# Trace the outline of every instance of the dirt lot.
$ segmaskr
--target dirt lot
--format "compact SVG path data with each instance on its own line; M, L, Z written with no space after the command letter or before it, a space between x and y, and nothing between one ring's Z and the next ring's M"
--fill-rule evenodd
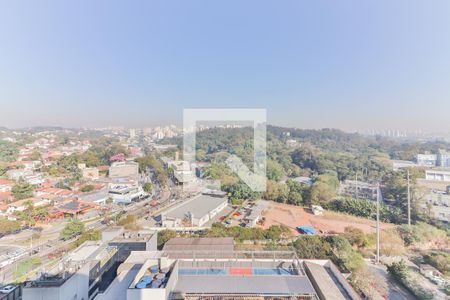
M287 226L290 228L293 235L299 235L296 229L297 226L309 225L314 227L321 232L325 234L339 233L344 231L345 227L352 226L360 229L367 233L375 233L376 222L371 220L356 217L329 211L327 211L321 216L316 216L310 211L301 207L290 205L273 202L270 202L269 208L263 213L265 220L263 228L267 228L273 225L278 225L282 224ZM387 229L392 227L395 225L382 223L381 225L382 229Z

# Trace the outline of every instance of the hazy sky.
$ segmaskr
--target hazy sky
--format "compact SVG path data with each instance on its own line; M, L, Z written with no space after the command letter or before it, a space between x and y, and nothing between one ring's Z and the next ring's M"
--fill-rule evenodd
M0 126L16 127L38 125L87 126L123 125L128 126L150 126L160 123L181 123L183 108L247 107L252 108L267 108L269 123L308 128L333 127L351 130L374 128L450 130L450 1L377 0L283 1L216 0L144 1L23 1L0 1Z

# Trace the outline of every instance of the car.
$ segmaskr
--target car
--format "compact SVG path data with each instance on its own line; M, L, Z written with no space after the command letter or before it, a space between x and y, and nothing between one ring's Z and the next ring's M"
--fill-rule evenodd
M8 285L0 289L0 293L8 294L9 293L15 289L17 287L10 285Z

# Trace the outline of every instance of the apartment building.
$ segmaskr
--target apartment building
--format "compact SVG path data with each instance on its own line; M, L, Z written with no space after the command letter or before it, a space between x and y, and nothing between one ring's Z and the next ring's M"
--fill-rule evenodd
M118 266L128 258L131 251L156 251L156 234L153 232L127 232L120 228L112 228L103 233L102 241L87 241L73 251L68 254L53 268L41 274L34 280L25 282L23 289L23 300L90 300L95 299L98 294L104 292L116 277Z

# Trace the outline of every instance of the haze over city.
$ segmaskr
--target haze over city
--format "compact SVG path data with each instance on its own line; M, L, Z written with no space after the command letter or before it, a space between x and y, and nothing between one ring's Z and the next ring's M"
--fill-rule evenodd
M450 109L450 57L450 2L388 1L367 2L345 1L244 1L139 1L132 4L116 1L85 1L78 3L51 1L28 2L10 1L0 3L0 93L1 113L0 126L17 127L48 125L71 127L96 127L114 125L142 127L173 123L182 124L182 108L237 107L268 108L268 123L305 128L333 127L350 131L376 128L405 130L450 131L450 123L445 121Z

